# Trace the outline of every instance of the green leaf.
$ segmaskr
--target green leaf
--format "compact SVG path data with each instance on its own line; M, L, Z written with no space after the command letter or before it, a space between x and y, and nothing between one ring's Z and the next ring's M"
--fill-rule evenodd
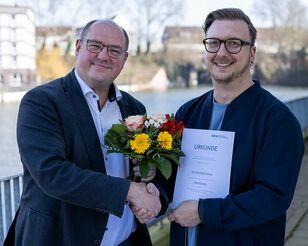
M126 136L128 135L128 131L126 131L126 129L127 128L122 128L123 131L121 133L114 131L111 129L108 130L106 135L105 138L105 145L111 148L111 149L115 149L123 151L125 153L130 150L129 140L131 140ZM117 131L119 130L120 131L121 127L118 127L118 125L113 125L113 127L118 128Z
M182 150L178 149L179 150L174 150L174 153L180 157L182 157L186 156Z
M164 153L160 153L160 155L165 157L169 159L178 165L179 165L179 160L178 156L171 154Z
M128 140L124 146L125 149L130 149L130 141Z
M113 124L111 128L111 130L117 133L122 134L123 134L123 133L128 131L125 125L119 124Z
M156 160L156 166L161 172L166 179L167 179L171 176L172 170L171 162L166 158L164 157L162 157Z
M175 118L174 113L169 114L170 116L169 121L173 121Z
M142 177L147 177L150 169L150 164L148 160L144 158L139 162L140 173Z

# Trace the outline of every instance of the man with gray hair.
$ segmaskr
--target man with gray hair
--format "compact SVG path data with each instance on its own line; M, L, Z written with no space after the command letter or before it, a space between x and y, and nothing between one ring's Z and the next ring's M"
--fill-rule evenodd
M157 189L166 181L158 177L150 184L132 182L127 178L133 169L133 165L121 154L106 154L107 150L104 144L104 136L113 124L131 115L145 114L145 107L128 93L119 90L114 81L121 71L128 56L128 37L126 31L111 20L93 20L86 25L76 43L76 67L66 76L37 87L29 91L21 101L17 125L17 139L24 171L23 179L24 185L19 208L10 229L4 245L29 246L75 246L98 245L105 246L152 245L146 225L140 223L133 214L131 206L147 211L148 219L158 214L167 199L162 191Z

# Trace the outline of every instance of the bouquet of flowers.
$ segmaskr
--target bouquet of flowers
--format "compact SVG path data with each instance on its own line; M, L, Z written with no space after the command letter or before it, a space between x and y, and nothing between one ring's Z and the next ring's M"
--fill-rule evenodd
M174 118L174 114L162 114L158 113L148 117L145 115L139 115L131 116L120 122L120 124L114 124L108 131L105 137L105 145L109 147L107 153L121 153L125 154L132 159L137 159L142 178L148 175L151 165L155 165L167 179L171 176L172 168L171 161L179 165L179 157L184 156L184 154L181 150L181 142L183 129L184 127L183 122L178 121Z

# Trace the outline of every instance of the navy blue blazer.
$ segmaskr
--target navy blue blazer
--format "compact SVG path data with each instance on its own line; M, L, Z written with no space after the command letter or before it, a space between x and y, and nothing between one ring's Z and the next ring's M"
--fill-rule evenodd
M304 150L303 138L300 126L296 118L284 104L260 86L259 82L256 83L232 101L227 107L222 124L221 130L235 132L235 137L231 172L230 193L223 199L199 199L198 211L202 221L198 228L197 245L216 246L284 246L284 240L286 217L286 211L291 202L296 184ZM186 103L177 111L176 118L184 122L185 128L208 129L211 117L213 104L213 90ZM185 245L187 229L173 222L171 228L171 245ZM169 195L172 200L172 197L175 175L169 181L170 188Z
M11 226L6 240L5 245L40 246L53 246L57 245L72 246L99 245L104 233L109 214L121 217L130 184L129 180L105 175L105 169L104 160L96 130L89 108L73 71L67 76L37 87L29 91L21 101L17 124L17 138L20 155L24 170L24 186L19 209ZM145 114L145 108L140 102L128 94L122 91L123 96L118 102L119 107L123 118L132 115ZM146 226L139 223L136 232L131 235L131 239L137 245L152 245ZM109 93L112 98L113 85Z

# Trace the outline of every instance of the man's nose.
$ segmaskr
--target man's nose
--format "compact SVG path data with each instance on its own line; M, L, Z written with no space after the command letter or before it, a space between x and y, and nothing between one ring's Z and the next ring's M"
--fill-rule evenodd
M221 44L218 51L216 52L219 53L223 53L221 54L229 53L226 48L226 46L225 42L221 42Z
M107 47L104 46L101 51L97 54L97 57L100 59L105 59L109 58Z

